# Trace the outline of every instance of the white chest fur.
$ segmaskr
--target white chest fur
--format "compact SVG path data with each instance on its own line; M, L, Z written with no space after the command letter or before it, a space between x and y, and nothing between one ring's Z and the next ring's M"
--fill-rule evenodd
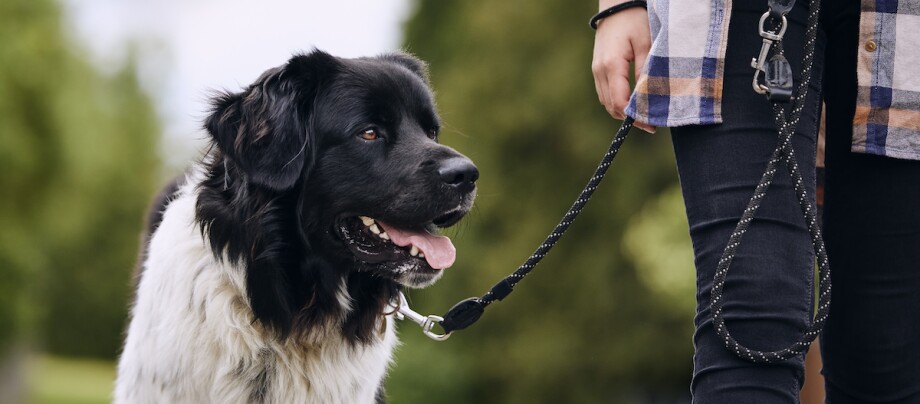
M342 338L337 323L309 331L305 340L281 342L272 337L254 320L246 297L244 269L214 259L194 220L195 206L194 185L186 185L168 208L161 224L151 241L148 257L139 287L126 342L118 367L115 401L119 403L234 403L257 402L282 403L372 403L391 359L391 353L397 342L392 317L386 317L385 332L370 344L353 346ZM338 294L339 303L348 308L350 300L343 286Z

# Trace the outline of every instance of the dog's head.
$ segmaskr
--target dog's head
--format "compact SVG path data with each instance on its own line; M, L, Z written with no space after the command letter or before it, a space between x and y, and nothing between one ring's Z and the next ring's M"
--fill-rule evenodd
M454 248L449 239L437 234L437 229L455 224L472 208L478 171L471 161L453 149L438 143L440 122L428 84L425 64L409 55L393 54L373 58L343 59L318 51L293 57L286 64L269 70L241 93L223 93L213 99L213 111L204 124L217 148L198 205L198 216L216 254L234 260L243 259L248 266L247 281L254 310L258 316L260 303L252 290L266 287L276 295L292 295L291 288L312 287L335 280L319 272L338 272L352 283L388 281L411 288L431 285L454 260ZM286 300L272 303L295 311L300 309Z

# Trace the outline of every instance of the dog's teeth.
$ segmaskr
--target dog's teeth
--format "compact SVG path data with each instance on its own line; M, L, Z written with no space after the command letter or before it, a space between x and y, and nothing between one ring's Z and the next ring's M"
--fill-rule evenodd
M365 216L359 216L359 218L365 226L370 226L374 224L375 224L374 218L373 220L372 218Z
M368 227L372 233L377 234L379 235L381 232L377 225L376 224L372 224L368 226Z
M380 238L384 240L388 240L390 239L389 235L385 232L381 232L379 235Z
M425 258L425 257L424 253L419 252L418 257L421 258Z
M417 246L413 245L412 246L410 250L410 255L414 256L418 256L419 254L419 250Z

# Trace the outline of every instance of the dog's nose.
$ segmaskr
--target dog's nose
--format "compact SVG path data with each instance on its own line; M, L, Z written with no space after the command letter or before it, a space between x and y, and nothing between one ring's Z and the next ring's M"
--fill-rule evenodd
M448 185L454 187L463 192L471 192L475 185L475 181L479 178L479 173L477 168L469 159L462 157L454 157L443 161L438 168L438 173L442 181Z

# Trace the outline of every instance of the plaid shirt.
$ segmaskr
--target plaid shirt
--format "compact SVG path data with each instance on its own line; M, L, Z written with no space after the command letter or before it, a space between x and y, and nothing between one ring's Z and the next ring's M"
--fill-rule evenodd
M656 126L675 126L721 123L722 82L727 35L732 0L675 1L667 0L649 0L648 9L653 42L644 71L637 83L625 113L639 121ZM857 108L854 120L853 151L906 159L920 160L920 0L862 0L860 29L857 71L858 79ZM700 29L702 21L709 21L708 29Z

